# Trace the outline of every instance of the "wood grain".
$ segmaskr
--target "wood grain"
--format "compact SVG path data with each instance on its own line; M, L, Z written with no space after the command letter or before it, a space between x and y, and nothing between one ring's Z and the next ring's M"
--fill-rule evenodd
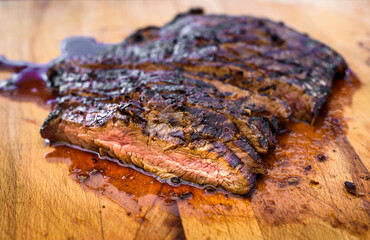
M261 196L257 193L251 202L238 198L225 199L225 195L207 195L197 194L189 201L178 201L173 207L176 214L171 214L158 203L156 195L147 198L145 208L141 209L140 216L129 216L121 204L96 191L90 191L71 179L67 163L48 163L43 156L54 149L46 146L39 134L39 129L49 111L31 102L16 102L0 96L0 239L215 239L370 239L369 182L358 178L369 172L370 164L370 49L370 1L364 1L229 1L147 0L133 1L0 1L0 53L11 59L43 63L59 55L59 42L67 36L76 35L91 36L102 42L118 42L139 27L164 24L180 11L185 11L192 6L202 6L210 13L247 14L266 17L281 21L324 42L341 53L362 82L362 86L353 97L352 105L345 108L344 114L349 125L347 137L349 142L344 141L325 147L331 150L330 159L318 169L317 180L323 183L321 188L315 188L306 183L291 191L286 191L277 196ZM367 196L359 198L345 193L342 183L347 180L355 181ZM309 205L309 212L301 209L293 209L304 204ZM271 213L271 204L273 200L277 205ZM0 73L1 80L10 74ZM161 188L149 190L153 192L162 192ZM290 200L285 207L280 205ZM268 219L274 219L280 222L273 222Z

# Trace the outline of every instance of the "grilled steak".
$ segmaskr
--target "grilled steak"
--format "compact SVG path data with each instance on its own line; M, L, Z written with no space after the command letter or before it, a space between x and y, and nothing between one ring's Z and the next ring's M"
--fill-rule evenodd
M53 142L65 143L79 146L136 166L164 178L176 176L184 180L202 185L210 185L221 188L236 194L247 194L253 189L256 174L266 174L265 169L259 155L266 153L275 146L275 134L293 117L306 121L313 121L329 94L333 79L344 72L346 65L343 59L328 47L279 23L268 20L249 17L233 17L222 15L205 15L198 9L180 15L161 28L150 27L139 30L120 43L92 56L64 57L54 62L48 73L48 86L58 92L57 104L41 128L41 135Z
M42 136L54 142L66 142L99 152L102 155L120 159L124 163L132 163L150 172L154 172L163 177L178 176L188 181L221 187L235 193L242 194L248 193L253 185L255 173L266 173L257 152L267 152L270 144L274 143L274 135L269 126L268 118L253 115L250 111L246 111L239 105L246 106L248 102L253 102L253 95L240 98L224 95L215 85L171 72L155 71L148 73L137 70L117 69L113 70L89 69L78 69L78 74L71 68L60 76L64 83L59 86L60 102L47 119L41 130ZM55 83L58 82L58 77L54 77Z
M282 23L278 23L265 19L260 19L246 16L236 17L221 15L203 15L201 10L178 15L175 19L161 28L150 27L139 30L125 40L108 51L104 57L110 60L99 64L110 65L114 62L118 64L135 68L171 68L171 65L182 68L190 74L223 81L238 87L281 98L291 107L293 116L299 120L311 121L316 118L322 105L330 93L332 82L335 75L342 74L346 68L346 64L342 57L325 45L287 27Z

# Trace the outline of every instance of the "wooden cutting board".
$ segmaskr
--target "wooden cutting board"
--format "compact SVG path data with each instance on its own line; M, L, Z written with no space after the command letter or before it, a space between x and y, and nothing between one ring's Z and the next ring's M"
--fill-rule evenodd
M139 27L164 24L180 11L185 11L192 6L203 6L208 13L249 14L281 21L329 45L342 54L362 83L353 96L352 103L344 108L344 115L348 128L346 141L322 147L328 149L328 159L315 169L316 173L295 186L283 189L270 196L262 196L258 192L250 200L223 194L205 194L203 190L190 196L191 200L175 198L169 203L163 202L158 195L170 187L165 184L155 184L147 189L150 194L140 197L140 188L132 195L117 187L103 190L90 188L71 172L73 150L64 152L67 161L50 163L53 155L43 156L54 149L46 146L39 134L40 126L48 114L48 110L34 103L13 101L0 95L0 239L227 239L370 239L369 179L370 151L370 1L364 1L263 1L259 2L239 1L211 1L159 0L131 1L0 1L0 53L14 60L24 60L42 63L59 56L59 43L63 38L73 35L84 35L91 36L102 42L118 42ZM365 196L354 196L347 193L343 185L344 181L356 182L358 188ZM134 210L135 214L129 214L126 200L138 208ZM82 155L78 161L82 162L90 156ZM314 178L319 184L309 184L310 178ZM6 78L10 74L0 73L0 79ZM137 173L131 169L132 178ZM103 182L108 177L101 174ZM117 194L124 197L115 200ZM131 184L141 184L133 180Z

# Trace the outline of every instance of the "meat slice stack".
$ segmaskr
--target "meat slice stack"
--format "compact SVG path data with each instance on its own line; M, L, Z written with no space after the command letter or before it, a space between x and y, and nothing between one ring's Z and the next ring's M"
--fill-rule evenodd
M119 44L112 46L102 54L62 59L49 70L49 86L58 91L58 103L45 122L41 130L42 136L52 141L76 145L136 166L163 178L174 177L202 185L211 185L238 194L247 194L254 188L255 175L267 173L258 154L264 154L274 147L276 133L289 122L291 116L304 121L313 121L329 94L333 79L344 72L346 65L343 59L328 47L279 23L245 16L233 17L222 15L203 15L201 10L193 10L188 13L179 15L172 21L161 28L150 27L139 30Z

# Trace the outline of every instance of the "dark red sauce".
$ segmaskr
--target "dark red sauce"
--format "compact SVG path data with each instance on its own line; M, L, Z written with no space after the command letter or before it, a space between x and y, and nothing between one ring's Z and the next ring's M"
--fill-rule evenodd
M6 71L14 73L8 81L14 84L6 84L7 81L0 83L0 93L17 100L35 101L43 105L50 105L57 96L57 94L54 90L47 86L47 74L53 61L50 62L45 64L38 64L21 61L11 61L0 55L0 71ZM93 38L85 37L71 37L63 40L60 47L62 53L60 58L65 58L83 55L93 55L103 51L110 45L108 44L97 43ZM57 61L59 58L53 60Z
M45 65L29 63L21 61L12 61L8 60L4 57L0 57L0 70L6 71L13 72L12 77L6 82L2 82L0 86L0 90L2 94L18 100L26 100L35 101L42 104L47 103L51 100L56 99L56 94L46 85L47 77L48 66L46 63Z
M113 161L101 158L96 154L65 146L56 146L55 150L45 155L46 161L52 163L65 163L69 165L69 176L85 189L103 195L123 208L127 214L141 221L148 207L158 206L159 210L176 217L186 215L191 215L193 210L202 211L201 218L205 221L210 220L219 213L240 216L251 206L258 221L278 225L283 223L292 222L298 223L308 216L320 217L335 227L341 226L352 232L361 233L369 227L362 222L366 219L350 219L341 211L337 211L338 206L326 206L320 210L311 208L310 202L322 201L311 195L311 188L321 189L322 183L319 176L325 175L326 164L330 163L336 154L341 154L352 159L356 154L346 139L347 124L343 115L344 107L350 105L353 93L359 88L360 83L351 71L347 71L347 76L335 82L332 95L322 110L320 116L313 126L306 123L294 122L289 124L286 132L278 136L276 149L263 157L268 173L264 176L260 176L257 182L256 191L249 197L236 196L211 188L202 189L188 184L176 184L177 182L163 182L139 170L121 164L117 161ZM36 98L38 102L49 103L56 97L56 93L46 86L46 74L50 65L46 64L42 65L10 61L0 57L0 69L13 72L11 80L16 83L14 88L8 88L3 83L0 89L0 93L19 100ZM62 55L70 57L83 54L94 54L105 49L107 45L96 43L93 39L77 37L68 39L62 43ZM293 205L285 205L291 202L291 195L298 203ZM358 173L362 168L354 164ZM344 146L347 150L343 150L340 146ZM366 168L362 171L366 175ZM360 179L357 184L361 185ZM357 226L354 231L353 225Z

